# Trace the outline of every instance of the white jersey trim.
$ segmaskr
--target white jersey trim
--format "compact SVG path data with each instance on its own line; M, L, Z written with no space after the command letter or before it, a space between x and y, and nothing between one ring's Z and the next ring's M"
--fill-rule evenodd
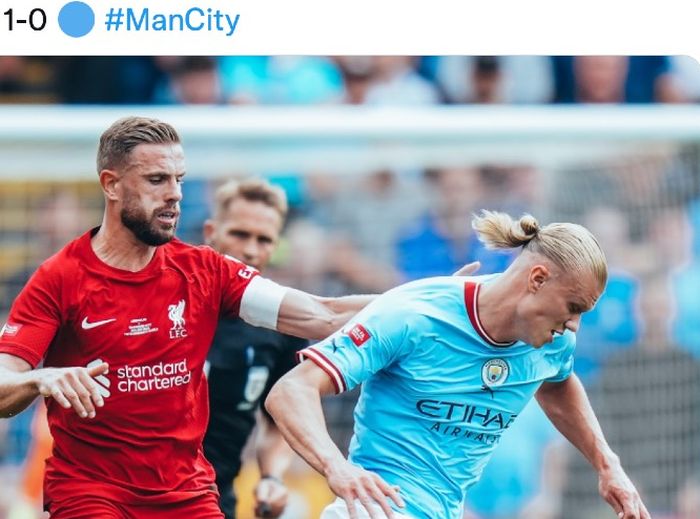
M348 390L344 376L338 367L320 351L312 346L311 346L297 352L297 359L299 362L308 359L315 363L319 367L329 376L334 386L337 395Z
M240 318L249 324L266 328L276 330L279 311L283 299L288 289L268 279L258 276L254 276L251 280L245 290L241 299L239 314Z

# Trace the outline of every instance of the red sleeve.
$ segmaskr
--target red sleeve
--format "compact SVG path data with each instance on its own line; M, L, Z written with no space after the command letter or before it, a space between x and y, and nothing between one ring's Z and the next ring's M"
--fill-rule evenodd
M52 274L50 269L42 265L31 278L15 300L10 311L7 322L0 333L0 352L20 357L35 367L40 363L56 333L61 321L60 293L58 276Z
M243 294L253 278L259 274L256 268L251 267L231 256L227 255L219 255L220 259L220 267L222 287L222 315L231 318L238 317Z

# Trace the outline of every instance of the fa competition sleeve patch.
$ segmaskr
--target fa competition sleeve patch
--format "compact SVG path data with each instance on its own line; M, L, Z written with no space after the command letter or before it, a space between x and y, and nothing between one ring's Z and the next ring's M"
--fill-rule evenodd
M382 311L383 305L377 305L373 303L340 330L321 342L298 352L299 361L307 359L311 360L327 373L333 382L337 393L349 390L390 364L408 350L410 343L407 337L409 328L408 321L405 315L398 315L399 311Z

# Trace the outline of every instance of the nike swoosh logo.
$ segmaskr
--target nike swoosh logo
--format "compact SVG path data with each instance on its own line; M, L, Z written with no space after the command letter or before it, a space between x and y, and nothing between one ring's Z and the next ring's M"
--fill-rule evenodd
M114 318L99 321L91 322L93 323L88 322L88 318L86 316L81 323L82 328L86 330L94 328L117 320Z

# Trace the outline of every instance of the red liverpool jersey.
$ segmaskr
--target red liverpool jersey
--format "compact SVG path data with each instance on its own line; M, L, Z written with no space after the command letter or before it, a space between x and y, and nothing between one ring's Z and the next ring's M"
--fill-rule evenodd
M113 268L98 259L91 247L92 231L75 240L41 266L15 301L0 340L0 352L21 357L35 367L44 359L44 367L86 366L105 361L111 366L106 377L97 377L105 402L94 419L80 418L73 409L64 409L52 399L47 399L49 424L55 441L51 458L46 463L45 502L61 495L85 493L131 504L173 503L214 491L214 472L202 454L202 440L208 421L208 397L203 365L220 316L238 316L241 297L256 271L207 247L195 247L176 240L157 248L150 265L136 273Z

